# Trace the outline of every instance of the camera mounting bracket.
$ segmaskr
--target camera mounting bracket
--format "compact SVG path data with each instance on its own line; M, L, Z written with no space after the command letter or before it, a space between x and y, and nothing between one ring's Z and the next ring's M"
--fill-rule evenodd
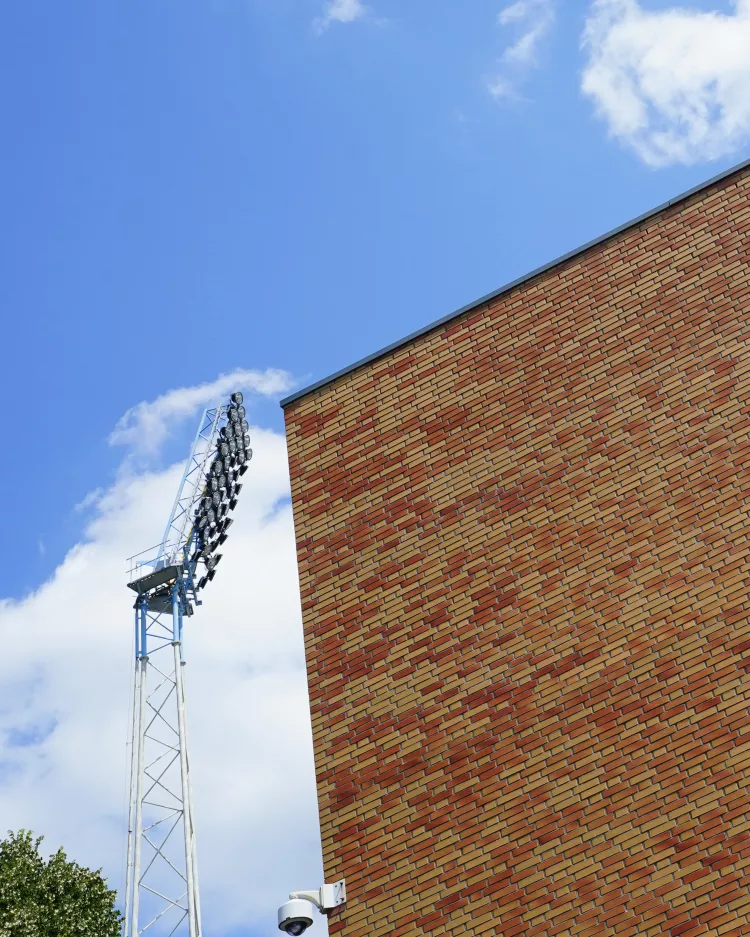
M345 878L335 883L322 885L318 890L302 891L298 891L290 893L290 899L301 899L308 900L318 908L318 910L324 913L342 905L346 902L346 893Z

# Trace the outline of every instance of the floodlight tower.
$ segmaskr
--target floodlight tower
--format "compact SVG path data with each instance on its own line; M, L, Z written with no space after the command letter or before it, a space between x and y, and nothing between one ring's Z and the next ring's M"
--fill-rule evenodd
M225 543L242 485L240 481L252 456L242 393L233 393L228 404L218 404L204 412L176 496L161 544L129 559L128 587L138 594L135 603L135 665L133 691L129 815L123 937L202 937L201 919L185 701L183 625L201 603L198 596L214 577L222 555L216 551Z

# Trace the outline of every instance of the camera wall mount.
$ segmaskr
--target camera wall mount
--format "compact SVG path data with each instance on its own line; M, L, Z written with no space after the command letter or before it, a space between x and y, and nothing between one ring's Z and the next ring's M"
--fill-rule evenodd
M323 913L330 911L346 903L346 889L345 880L343 879L335 883L322 885L318 890L304 891L298 891L290 893L290 899L303 899L309 901L313 904Z

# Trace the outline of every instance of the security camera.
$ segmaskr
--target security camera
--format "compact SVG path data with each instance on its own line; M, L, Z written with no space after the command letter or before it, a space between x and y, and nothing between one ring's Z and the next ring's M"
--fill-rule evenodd
M312 912L314 907L311 902L303 899L292 899L280 907L278 913L279 929L294 937L301 935L313 924Z
M331 885L325 884L315 891L308 891L292 892L289 896L290 900L280 907L278 911L278 926L280 930L294 937L301 935L313 924L312 910L315 906L321 913L325 914L346 902L345 879Z

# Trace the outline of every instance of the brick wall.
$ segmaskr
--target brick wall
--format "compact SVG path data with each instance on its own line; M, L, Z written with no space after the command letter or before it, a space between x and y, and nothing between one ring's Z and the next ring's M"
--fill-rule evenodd
M329 929L347 937L456 934L551 935L750 935L750 337L750 171L743 171L294 402L286 410L326 877L347 879L350 903Z

